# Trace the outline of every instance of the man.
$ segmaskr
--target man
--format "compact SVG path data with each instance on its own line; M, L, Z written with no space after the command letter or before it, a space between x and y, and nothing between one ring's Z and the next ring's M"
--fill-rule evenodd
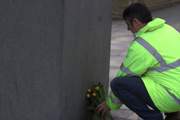
M104 113L109 109L113 110L119 108L122 103L124 104L138 115L145 120L163 120L163 117L161 113L169 113L170 116L172 112L174 114L174 112L180 111L180 34L174 28L167 24L166 24L165 20L158 18L153 19L151 13L145 5L138 3L132 4L124 10L123 15L124 20L125 20L129 30L135 35L135 39L131 43L128 49L127 54L117 74L116 78L112 80L111 85L112 94L107 98L106 102L104 102L97 107L97 111ZM177 118L173 120L178 120ZM169 119L168 117L165 119Z

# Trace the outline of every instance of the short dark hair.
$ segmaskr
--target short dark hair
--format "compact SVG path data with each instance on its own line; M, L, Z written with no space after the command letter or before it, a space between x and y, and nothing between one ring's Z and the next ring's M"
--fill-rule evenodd
M146 7L147 6L141 3L132 3L131 5L126 8L123 12L123 19L125 20L129 20L131 23L134 18L135 18L141 21L141 22L146 24L147 23L151 21L152 20L152 16L150 10Z

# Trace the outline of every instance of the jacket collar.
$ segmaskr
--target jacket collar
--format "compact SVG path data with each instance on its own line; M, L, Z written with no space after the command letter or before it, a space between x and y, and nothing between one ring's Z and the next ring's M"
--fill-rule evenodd
M147 32L150 32L158 29L162 27L163 27L166 22L166 21L160 18L156 18L154 19L148 23L136 33L135 34L136 37L138 37Z

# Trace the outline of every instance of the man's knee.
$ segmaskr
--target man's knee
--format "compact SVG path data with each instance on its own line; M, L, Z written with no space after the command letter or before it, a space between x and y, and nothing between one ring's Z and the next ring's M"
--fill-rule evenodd
M113 79L110 83L111 90L113 88L114 88L115 83L115 79Z
M129 77L117 77L113 79L110 84L111 88L116 88L118 86L123 86L126 82L128 80L125 80Z
M115 89L117 86L118 82L118 78L114 78L110 83L110 85L111 89Z
M114 91L118 90L123 89L129 86L130 83L131 85L130 79L134 79L132 77L126 76L124 77L117 77L113 79L110 83L111 90Z

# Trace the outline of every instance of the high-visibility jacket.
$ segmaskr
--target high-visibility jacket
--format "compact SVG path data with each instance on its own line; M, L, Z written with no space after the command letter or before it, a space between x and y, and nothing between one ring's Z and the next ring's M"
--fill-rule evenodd
M166 24L165 20L159 18L155 18L146 25L136 33L136 38L132 41L130 45L126 56L117 74L118 77L130 75L135 75L140 76L143 81L148 92L153 102L161 112L171 112L180 111L180 33L175 30L174 28L167 24ZM117 109L120 105L113 103L113 99L108 98L106 102L108 106L112 109Z

